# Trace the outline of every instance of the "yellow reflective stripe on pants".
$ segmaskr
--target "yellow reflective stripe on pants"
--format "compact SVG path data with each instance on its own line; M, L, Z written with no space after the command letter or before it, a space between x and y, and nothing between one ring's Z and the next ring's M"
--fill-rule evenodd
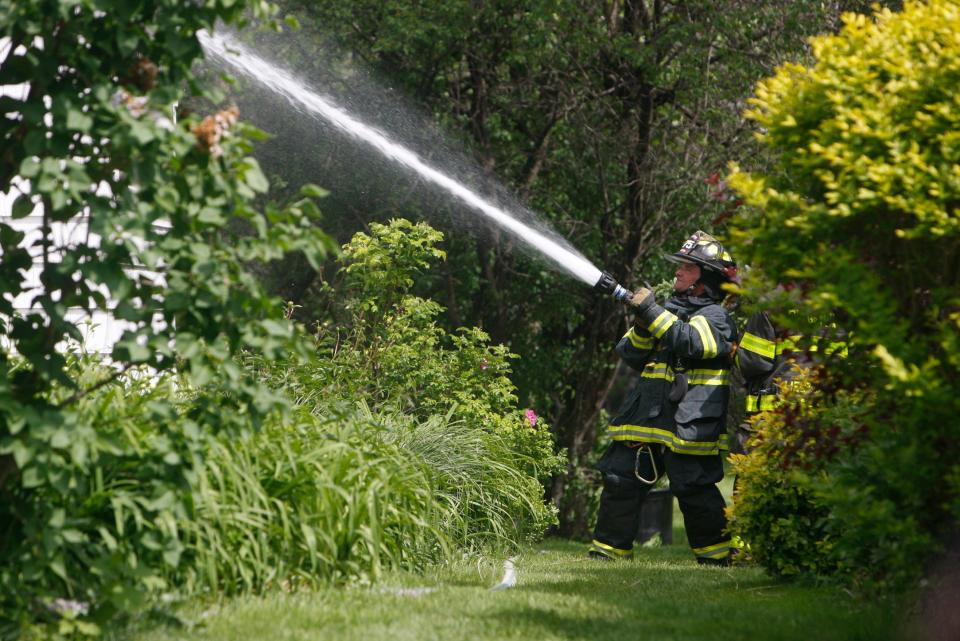
M702 558L709 558L718 559L723 558L729 555L731 550L731 541L727 540L713 545L700 548L694 548L693 551L696 556Z
M632 557L633 553L632 550L624 550L616 548L593 539L589 550L600 553L612 558L620 558L624 559Z
M777 347L776 342L762 338L750 333L745 332L739 345L739 349L750 351L769 359L774 359L777 352Z
M712 358L718 356L718 349L716 341L713 335L712 329L707 319L702 316L694 316L690 321L689 325L696 330L701 340L703 347L703 358Z

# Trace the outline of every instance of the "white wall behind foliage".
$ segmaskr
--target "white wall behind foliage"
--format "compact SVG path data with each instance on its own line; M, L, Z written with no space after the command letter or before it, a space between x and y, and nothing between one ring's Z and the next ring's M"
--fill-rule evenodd
M15 176L10 185L0 185L0 203L0 222L26 234L20 246L27 247L33 258L34 265L23 273L26 291L15 297L4 295L11 302L17 315L39 314L45 316L43 310L34 304L34 298L40 291L40 276L43 258L41 248L37 241L40 237L43 219L42 204L38 203L27 217L14 219L11 213L12 203L21 192L29 191L29 182ZM84 337L84 347L87 351L108 354L123 332L131 324L114 318L110 309L114 304L108 303L108 310L95 310L92 301L88 308L72 307L67 310L66 317L77 324ZM89 233L87 216L82 212L67 223L50 223L50 244L53 251L48 252L47 261L59 261L63 251L79 246L97 246L101 239L95 234ZM30 84L0 85L0 96L8 96L18 100L26 99ZM11 52L10 38L0 38L0 66ZM109 195L109 189L104 183L98 191L99 195ZM147 272L157 282L163 283L162 275ZM9 346L6 336L0 335L0 345ZM128 271L144 271L130 265ZM0 249L0 261L4 260Z

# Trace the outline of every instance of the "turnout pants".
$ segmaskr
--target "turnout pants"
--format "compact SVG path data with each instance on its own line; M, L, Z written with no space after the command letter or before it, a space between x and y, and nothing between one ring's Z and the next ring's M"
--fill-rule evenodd
M671 493L678 499L689 543L697 559L705 562L725 560L730 553L730 541L726 533L725 501L716 485L723 477L722 461L719 455L707 456L676 454L658 445L643 444L639 447L631 447L634 443L613 442L597 466L604 478L598 518L590 551L614 558L629 558L632 554L633 543L638 531L641 505L652 485L643 482L640 478L651 480L665 473L669 479Z

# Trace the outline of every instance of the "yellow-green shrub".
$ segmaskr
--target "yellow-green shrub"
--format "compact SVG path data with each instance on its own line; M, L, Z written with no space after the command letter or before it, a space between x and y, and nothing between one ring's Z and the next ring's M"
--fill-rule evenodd
M765 176L736 168L729 180L749 205L733 233L738 257L754 267L746 287L786 325L812 336L828 320L846 331L851 345L848 359L832 359L818 376L817 387L795 417L816 427L821 447L814 470L801 469L783 478L799 487L816 487L826 513L822 530L796 530L801 537L830 533L830 562L809 568L870 587L902 587L914 580L960 514L960 488L957 484L960 434L960 352L960 297L960 242L960 93L960 3L949 0L906 3L902 14L883 11L872 18L848 15L840 33L812 40L814 62L809 66L787 65L758 86L750 115L762 129L761 139L773 153L777 166ZM856 427L858 439L837 440L846 427ZM753 491L745 473L740 504Z

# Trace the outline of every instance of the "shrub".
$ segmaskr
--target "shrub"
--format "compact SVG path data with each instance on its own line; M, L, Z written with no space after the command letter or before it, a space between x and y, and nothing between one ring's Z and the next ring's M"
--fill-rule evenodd
M440 414L423 419L402 412L374 413L366 405L348 406L336 402L269 415L258 432L208 434L188 417L196 394L167 377L127 374L81 399L42 463L31 468L50 472L27 480L0 505L0 553L6 561L0 571L0 603L6 619L0 635L45 637L54 632L96 634L102 624L155 607L159 597L174 598L203 593L259 592L271 588L291 589L329 582L375 581L386 569L414 570L539 536L555 517L543 501L543 489L509 438ZM98 380L109 368L96 360L71 356L72 373L79 381Z
M491 345L489 336L480 328L461 328L455 333L447 332L436 320L443 310L439 303L410 294L416 275L445 254L436 247L443 235L426 224L397 219L385 224L371 223L371 234L358 233L342 250L343 280L336 289L326 288L332 317L318 323L316 346L318 358L307 361L290 361L273 366L263 365L262 375L279 387L284 387L298 403L317 408L319 414L333 398L349 402L359 398L367 399L374 411L401 411L425 419L434 415L451 413L451 418L475 429L497 434L508 442L518 464L528 474L543 481L563 466L563 456L558 454L548 425L540 418L522 411L517 405L516 388L510 379L512 355L504 345Z
M437 499L429 471L418 458L402 451L384 433L416 429L410 421L384 422L362 412L340 412L324 423L302 410L292 417L269 422L262 431L239 439L216 439L208 450L203 472L194 488L194 511L183 527L189 562L184 569L184 581L193 593L202 588L228 592L249 592L280 585L288 588L331 581L375 580L385 568L419 569L446 558L451 547L446 527L449 515Z
M179 566L183 549L179 527L190 515L189 487L205 440L199 427L172 410L168 401L176 395L169 377L152 378L143 372L128 374L78 401L46 435L50 448L13 450L19 464L25 471L19 483L5 485L0 510L0 603L6 622L0 631L3 636L21 633L45 636L43 623L82 634L96 633L98 624L110 620L116 613L141 611L153 597L170 587L166 577ZM86 385L112 373L108 367L86 358L68 355L68 373L76 380ZM70 395L70 389L54 388L49 401L54 402ZM88 613L84 618L69 613L70 603Z
M527 536L540 536L553 514L544 506L540 485L514 465L515 457L503 439L438 414L424 421L402 413L376 415L362 404L354 409L331 405L322 419L301 408L293 416L267 422L263 430L239 439L220 438L212 441L192 492L192 512L181 524L185 562L172 579L193 594L203 589L229 593L259 591L270 586L297 587L329 582L376 581L383 571L393 569L421 570L432 564L497 547L511 547Z
M823 561L806 568L869 589L899 589L912 584L960 515L958 487L960 382L960 300L957 296L960 274L953 266L960 252L958 153L960 110L955 89L960 78L960 8L950 0L906 3L902 13L878 12L873 19L848 14L841 33L812 40L815 61L809 66L787 65L758 86L750 115L763 129L761 139L776 157L777 166L765 176L736 170L729 180L749 205L735 232L737 256L754 267L747 288L776 314L780 324L814 336L828 319L846 331L851 346L847 360L832 359L820 370L806 404L778 418L786 450L808 450L788 421L802 421L813 432L815 467L773 477L806 493L816 487L816 503L826 511L821 525L809 531L800 520L789 525L793 537L808 537L807 550L825 531L831 539ZM757 495L746 480L741 488L745 495ZM734 511L754 510L740 501ZM774 549L760 553L775 559ZM749 513L754 525L761 515Z
M91 620L104 622L118 612L135 613L168 585L164 576L178 568L183 552L178 523L190 515L189 492L209 432L247 430L282 405L284 398L264 386L239 365L240 355L251 349L268 359L300 348L292 325L246 266L299 250L316 266L331 246L317 226L316 188L304 187L304 198L286 208L253 205L270 187L250 151L262 133L238 121L235 108L201 118L181 112L176 124L169 118L186 91L216 99L193 75L192 64L203 55L196 33L222 22L238 24L248 15L270 20L277 8L267 2L101 4L82 1L56 6L37 0L0 0L4 46L0 85L24 87L23 93L0 96L4 125L0 143L0 185L14 197L11 207L15 219L35 213L43 217L34 237L0 221L0 457L0 601L4 631L95 633ZM82 338L76 311L106 313L125 328L111 352L112 368L81 362L61 344ZM89 605L89 615L49 611L58 600ZM252 232L240 240L226 233L228 222L242 221ZM87 224L87 234L63 234L57 226ZM13 303L29 297L32 310L20 314ZM36 622L53 622L52 627L30 628ZM189 391L189 404L173 390Z

